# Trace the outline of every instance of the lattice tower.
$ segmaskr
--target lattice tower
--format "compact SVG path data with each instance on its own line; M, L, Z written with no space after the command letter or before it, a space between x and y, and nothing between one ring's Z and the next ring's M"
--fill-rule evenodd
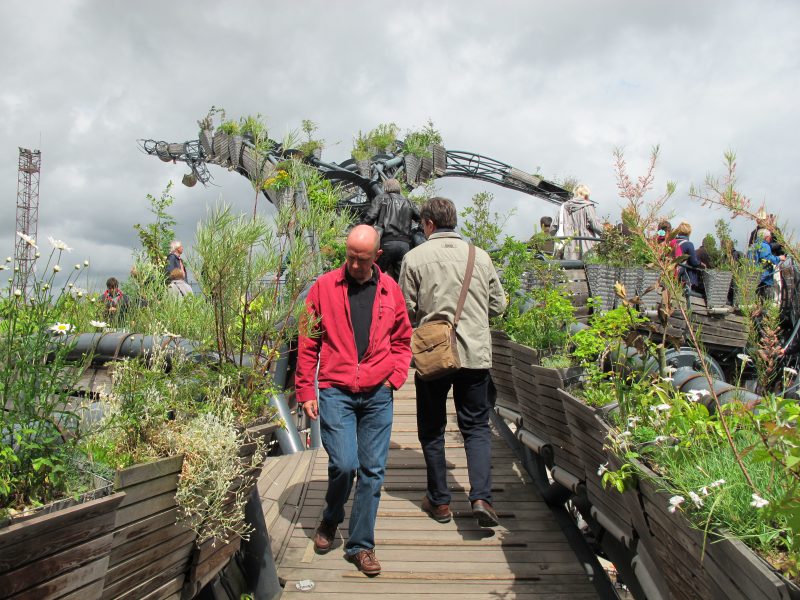
M39 203L39 188L41 161L41 155L40 150L32 150L19 147L18 186L16 212L16 232L21 232L34 239L37 238ZM15 252L15 265L18 269L14 276L14 287L21 290L27 296L27 287L36 262L35 249L20 237L15 235L16 239Z

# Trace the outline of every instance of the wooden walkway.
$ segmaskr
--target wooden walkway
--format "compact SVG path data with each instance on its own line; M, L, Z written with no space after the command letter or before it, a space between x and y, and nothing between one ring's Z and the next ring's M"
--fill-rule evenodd
M416 433L414 390L412 378L395 396L395 416L388 466L376 527L376 554L384 569L380 576L369 579L344 560L342 535L346 535L346 518L334 548L324 556L314 553L312 538L323 511L327 474L327 457L322 449L269 460L258 484L279 576L286 581L282 598L293 599L313 596L334 600L363 595L391 599L433 597L440 599L476 600L480 598L574 600L598 598L598 594L568 538L524 471L521 463L495 430L493 440L493 496L502 525L494 529L481 529L472 517L467 494L469 487L463 443L457 427L451 401L446 438L454 519L448 524L438 524L421 511L420 502L426 490L425 466ZM297 583L310 580L315 584L311 591L299 591Z

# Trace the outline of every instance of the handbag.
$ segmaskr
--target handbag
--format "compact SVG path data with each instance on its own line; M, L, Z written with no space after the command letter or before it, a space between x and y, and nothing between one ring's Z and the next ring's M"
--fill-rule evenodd
M438 379L450 374L461 368L461 364L457 344L456 329L468 291L474 269L475 255L475 246L470 244L466 271L463 282L454 318L453 323L442 319L432 320L415 329L411 338L411 348L417 373L422 380L427 381Z

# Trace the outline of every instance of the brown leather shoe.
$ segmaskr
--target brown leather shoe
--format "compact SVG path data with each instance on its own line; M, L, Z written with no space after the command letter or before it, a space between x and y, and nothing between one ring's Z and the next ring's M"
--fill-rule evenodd
M433 519L440 523L447 523L453 518L448 504L436 505L432 503L426 494L423 498L421 505L421 509L429 515Z
M326 521L322 520L315 533L314 538L314 546L316 551L320 553L324 553L330 550L334 542L337 531L337 525Z
M499 525L498 517L496 513L489 502L480 499L472 502L473 515L477 520L480 527L494 527Z
M362 550L352 554L347 554L346 559L356 565L361 572L368 576L375 576L381 573L381 564L376 558L374 550Z

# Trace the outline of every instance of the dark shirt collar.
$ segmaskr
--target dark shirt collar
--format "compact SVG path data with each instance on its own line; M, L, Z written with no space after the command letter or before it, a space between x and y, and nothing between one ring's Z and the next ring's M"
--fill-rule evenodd
M344 270L346 282L350 285L359 285L364 286L373 284L377 286L379 278L378 269L374 264L372 270L372 276L366 281L362 284L355 280L351 275L345 264Z

